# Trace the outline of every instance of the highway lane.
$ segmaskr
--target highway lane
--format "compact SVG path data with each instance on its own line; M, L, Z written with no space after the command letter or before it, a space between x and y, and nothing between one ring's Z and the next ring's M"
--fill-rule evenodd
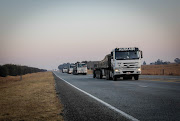
M63 74L59 72L55 72L56 74L68 82L81 89L102 100L113 106L138 119L144 121L155 121L153 120L165 121L180 120L180 88L180 83L178 82L164 82L160 81L142 80L137 81L133 80L122 80L114 81L102 79L94 79L93 80L92 75L77 75Z

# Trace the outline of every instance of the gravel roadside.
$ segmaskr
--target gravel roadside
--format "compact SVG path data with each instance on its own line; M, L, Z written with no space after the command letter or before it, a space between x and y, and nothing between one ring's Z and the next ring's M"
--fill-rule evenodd
M108 108L99 102L86 95L78 90L69 85L54 75L55 80L56 84L56 88L57 94L58 94L62 104L63 104L64 108L64 110L63 112L65 121L127 121L127 119L122 116L118 113Z

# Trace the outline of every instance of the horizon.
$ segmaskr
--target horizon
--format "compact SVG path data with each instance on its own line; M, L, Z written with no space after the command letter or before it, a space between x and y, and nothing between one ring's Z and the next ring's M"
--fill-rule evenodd
M160 59L164 61L174 62L174 58L180 58L180 37L179 33L180 29L180 13L179 15L180 7L180 1L171 1L165 0L153 1L135 1L129 0L125 1L121 0L120 1L114 0L110 1L104 0L105 1L86 0L88 1L79 0L75 1L71 0L66 1L62 0L46 1L42 0L36 1L25 1L17 0L13 1L3 0L0 3L0 14L1 18L0 23L1 26L0 31L0 65L9 64L25 65L26 66L35 67L48 70L57 69L60 64L67 63L74 63L78 61L100 61L116 47L139 47L139 49L143 51L143 55L142 64L144 61L149 64Z

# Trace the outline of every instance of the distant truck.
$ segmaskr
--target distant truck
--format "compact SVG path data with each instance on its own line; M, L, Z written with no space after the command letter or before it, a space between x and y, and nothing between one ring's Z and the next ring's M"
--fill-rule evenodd
M62 69L62 73L67 73L68 71L68 69L69 68L65 67Z
M73 69L73 75L81 74L86 75L87 73L87 65L88 64L84 63L77 62L76 64L75 62L75 67Z
M70 64L68 68L68 74L72 74L73 73L73 69L75 66L75 64Z
M107 80L113 79L115 82L117 79L118 78L123 77L123 79L132 79L133 76L135 80L138 80L141 73L141 59L143 58L142 51L138 49L140 48L135 47L131 47L129 48L116 48L112 50L110 54L106 55L104 59L97 64L96 64L94 69L93 72L93 78L100 78L100 79L104 76L105 76Z

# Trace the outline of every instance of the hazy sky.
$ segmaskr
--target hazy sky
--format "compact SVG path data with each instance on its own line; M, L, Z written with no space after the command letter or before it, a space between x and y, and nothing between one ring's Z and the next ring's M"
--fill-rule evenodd
M161 59L165 61L173 61L176 57L180 58L180 0L0 0L0 65L8 63L26 65L40 68L49 69L57 68L58 65L67 62L74 62L86 60L93 61L102 60L106 54L110 53L111 50L116 47L139 47L143 52L144 58L142 59L148 63L156 61L157 59Z

